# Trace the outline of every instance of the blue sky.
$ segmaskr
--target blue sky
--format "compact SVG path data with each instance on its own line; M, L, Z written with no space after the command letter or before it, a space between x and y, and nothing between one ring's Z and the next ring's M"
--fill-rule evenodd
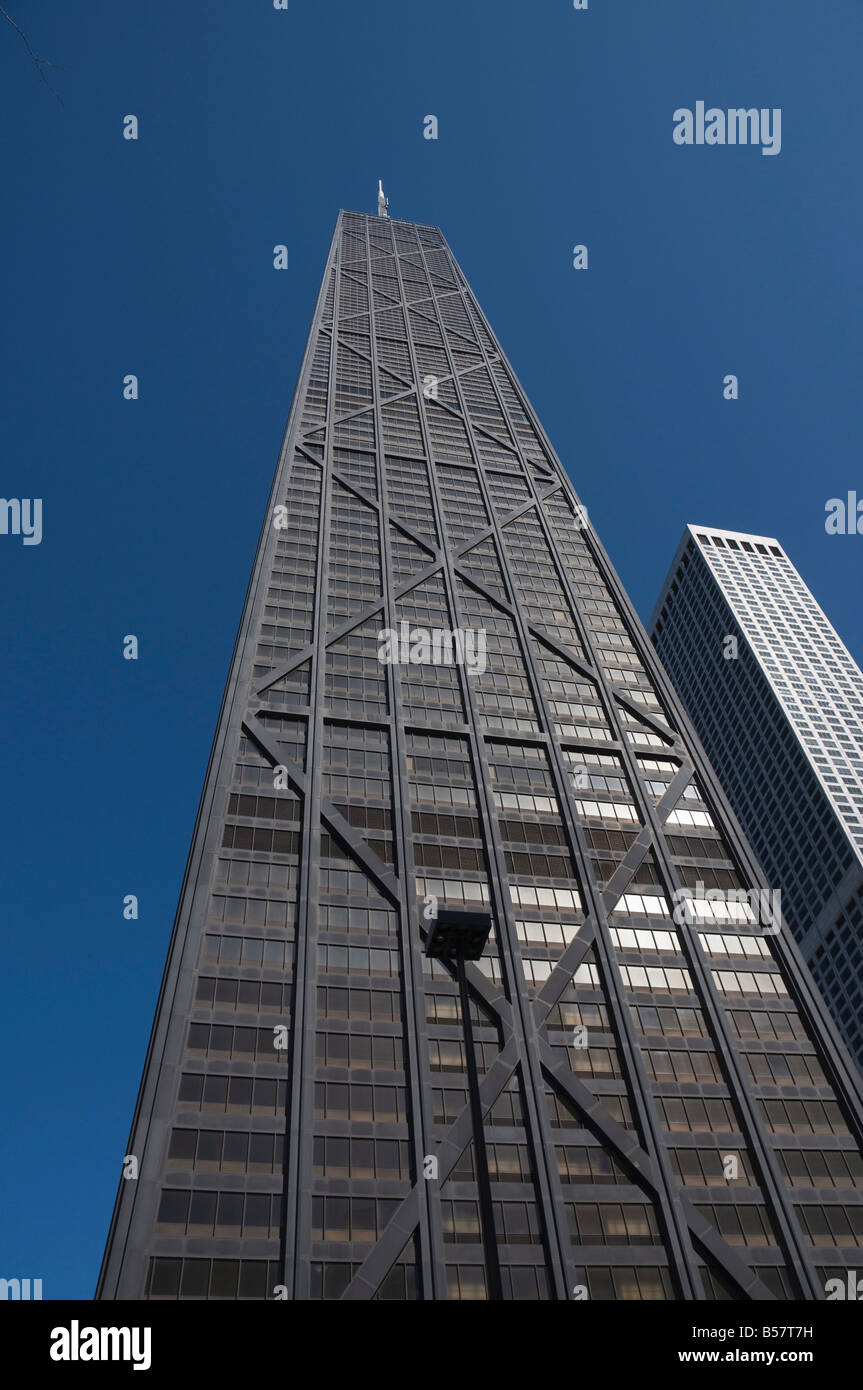
M389 0L295 0L281 13L267 0L152 0L148 5L8 1L61 100L46 87L17 34L0 19L0 110L3 132L4 397L1 495L43 498L42 544L0 535L3 907L5 929L1 1276L43 1277L45 1298L93 1295L216 716L277 453L338 207L371 210L382 177L393 216L441 225L642 614L647 619L686 521L777 535L859 662L863 657L863 536L826 536L825 500L863 488L861 460L861 223L859 70L863 16L858 0L728 0L716 7L685 0L591 0L583 13L566 0L438 0L434 7ZM782 108L782 153L765 158L757 148L675 146L671 113L701 100L719 107ZM122 660L124 634L140 637L140 660ZM574 244L589 245L589 271L572 270ZM125 893L140 896L140 920L122 919ZM140 400L123 401L125 374L140 376ZM739 401L722 400L726 373L740 377ZM122 139L123 116L139 116L140 140ZM272 269L274 244L289 246L289 270ZM422 139L425 115L438 115L439 140Z

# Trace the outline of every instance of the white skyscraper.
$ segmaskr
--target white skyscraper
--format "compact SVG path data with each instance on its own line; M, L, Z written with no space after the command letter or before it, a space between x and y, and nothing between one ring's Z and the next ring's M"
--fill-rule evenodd
M783 550L774 538L688 525L647 628L772 885L781 890L783 912L854 1056L863 1064L863 674Z

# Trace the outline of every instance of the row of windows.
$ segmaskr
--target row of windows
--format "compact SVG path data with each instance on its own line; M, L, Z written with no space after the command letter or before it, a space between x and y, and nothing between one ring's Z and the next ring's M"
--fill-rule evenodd
M231 848L268 854L272 853L298 855L301 836L299 832L250 827L226 823L223 828L222 848Z
M539 878L576 880L577 876L573 862L568 855L530 854L504 850L504 857L508 872L512 875Z
M714 1053L705 1051L659 1051L643 1049L642 1054L648 1077L657 1081L673 1080L679 1082L718 1082L723 1079L718 1060Z
M466 1072L466 1059L464 1045L460 1040L429 1039L429 1058L431 1071L444 1072ZM474 1047L478 1069L482 1072L487 1071L499 1053L497 1044L475 1042Z
M802 1101L770 1099L758 1101L766 1125L771 1132L792 1134L832 1134L846 1135L848 1131L837 1102L808 1100Z
M351 884L357 876L348 870L354 861L346 857L338 841L328 831L322 830L320 844L321 862L327 866L326 871L322 871L321 884L326 880L331 884L342 883ZM364 837L366 846L388 864L394 861L392 837L380 838L372 836ZM336 887L331 887L329 891L336 892L340 890ZM352 887L343 891L355 891Z
M200 976L196 982L195 1000L197 1004L219 1009L244 1009L258 1013L272 1011L280 1015L289 1013L293 989L292 984L275 981L243 980Z
M325 704L332 712L353 717L361 718L370 713L375 714L375 706L380 706L385 713L387 706L386 683L384 679L355 674L349 677L336 675L327 672L325 688ZM348 605L344 605L329 615L331 621L348 615Z
M472 807L476 804L472 788L412 782L411 787L412 799L419 803L428 802L435 804L459 807Z
M611 1027L607 1010L605 1004L575 998L570 1002L564 1002L554 1006L547 1016L546 1024L550 1027L574 1028L580 1024L603 1033L611 1033Z
M271 864L241 859L231 860L220 858L216 860L215 879L217 884L226 884L239 889L253 884L257 891L273 888L277 893L285 893L296 889L298 881L298 871L295 865Z
M376 895L376 891L365 874L359 872L321 868L319 875L319 884L321 895L339 895L357 897L368 897Z
M645 1036L688 1037L708 1037L702 1016L698 1010L686 1008L653 1007L642 1005L637 1006L631 1005L630 1008L640 1030Z
M374 771L388 771L390 762L387 747L387 738L384 731L372 729L351 729L350 746L335 742L336 738L341 736L346 732L342 726L331 726L332 740L325 745L324 758L324 765L328 768L348 766L353 770ZM354 665L351 658L351 670Z
M514 1082L510 1082L511 1089L502 1093L495 1102L483 1121L486 1126L518 1127L524 1124L524 1114L520 1096ZM432 1091L434 1121L436 1125L447 1126L452 1125L459 1117L467 1105L467 1091L459 1087L449 1087L442 1089L435 1087Z
M613 1301L660 1301L673 1299L674 1294L669 1271L664 1267L615 1267L603 1268L585 1268L582 1284L586 1284L590 1300Z
M618 1079L623 1075L616 1049L592 1045L588 1047L569 1049L570 1038L564 1038L564 1044L568 1050L568 1061L573 1072L580 1076L602 1077ZM550 1040L557 1046L561 1044L552 1036Z
M724 933L720 935L709 933L698 933L700 942L708 954L719 955L743 955L752 957L771 958L771 953L765 939L759 935L742 936L731 933Z
M678 1148L668 1150L672 1169L679 1184L685 1185L725 1187L750 1184L751 1180L746 1154L732 1148L726 1152L708 1148ZM732 1157L735 1161L735 1168L726 1167L726 1161ZM729 1176L732 1171L736 1171L736 1176Z
M855 1150L826 1151L811 1149L776 1150L777 1158L791 1186L852 1188L863 1187L863 1157Z
M430 896L446 901L468 902L488 904L491 899L487 883L473 881L450 879L428 879L417 875L416 882L418 895L421 899ZM545 890L533 889L534 895ZM559 890L546 890L552 893ZM538 905L534 899L533 906ZM549 905L554 906L553 902Z
M180 1080L178 1100L181 1107L223 1113L283 1115L286 1108L287 1082L270 1078L188 1073L183 1073Z
M554 967L554 962L547 959L533 959L522 957L522 966L525 979L529 984L540 987L551 974ZM583 964L578 968L573 976L573 983L598 987L598 977L595 966Z
M404 1123L407 1117L405 1088L401 1086L376 1084L347 1083L327 1081L315 1083L314 1098L314 1112L316 1120L344 1120L383 1123Z
M600 1147L570 1146L554 1146L561 1183L580 1184L606 1184L629 1185L631 1180L615 1158Z
M793 1039L807 1042L807 1035L802 1022L798 1014L779 1010L735 1010L728 1011L726 1016L732 1032L740 1039L759 1039L766 1040Z
M201 961L232 967L240 965L284 972L293 970L296 949L294 943L281 940L232 936L219 936L207 932L203 937Z
M254 762L238 760L234 767L233 780L237 786L272 789L274 778L273 767L268 764L263 764L259 758ZM305 759L305 749L302 741L283 741L281 748L284 764L302 766ZM255 666L253 676L256 680L272 673L269 666L263 668ZM270 696L266 694L260 698L269 700Z
M685 836L666 833L664 837L669 850L673 856L683 859L719 859L726 860L730 857L723 843L719 838L689 835Z
M256 926L283 929L294 923L297 904L289 901L251 897L229 897L216 894L211 897L208 912L209 921L213 924L222 923L241 926Z
M186 1258L187 1259L157 1257L150 1260L144 1297L148 1299L263 1300L273 1296L274 1289L283 1282L283 1269L277 1261Z
M390 794L389 783L373 778L365 778L358 776L345 776L322 774L322 789L325 795L337 798L346 796L374 800L389 800Z
M399 1206L399 1199L360 1197L352 1198L329 1195L311 1197L312 1224L311 1239L320 1242L373 1242L386 1226Z
M456 993L436 993L426 993L426 1017L428 1022L440 1024L459 1023L461 1019L460 999ZM469 1005L471 1017L475 1024L493 1024L492 1017L473 1000Z
M710 815L706 811L677 807L670 812L666 820L666 825L683 826L696 828L705 827L713 827L714 823Z
M733 922L743 925L756 922L755 914L749 902L709 900L690 897L681 902L680 906L685 912L684 920L689 923L695 921L698 926L713 923Z
M417 841L414 845L414 854L417 865L423 868L449 868L485 872L485 856L483 850L467 846L447 846Z
M559 814L559 804L556 798L524 793L518 793L502 792L495 789L493 793L494 801L499 808L507 810L512 809L544 814L550 813Z
M228 814L251 818L276 820L299 821L301 817L299 801L291 794L281 797L256 796L244 794L231 793L229 797Z
M473 781L470 762L468 761L466 752L460 757L455 756L445 757L441 756L431 757L409 752L406 759L408 773L437 777L442 782L452 782L473 785Z
M611 927L610 934L612 941L617 948L622 950L651 951L665 951L670 953L679 954L681 950L680 940L676 932L669 930L654 930L643 928L629 928Z
M661 1243L656 1217L652 1206L645 1204L580 1204L567 1203L573 1244L587 1246L610 1245L651 1245Z
M787 995L788 991L785 982L779 974L765 971L755 973L724 971L712 971L714 983L724 993L755 994L765 997L773 997L777 995Z
M528 885L510 884L510 893L513 904L520 907L543 908L556 908L564 912L579 913L583 910L579 893L573 889L536 887Z
M284 1043L285 1035L283 1030L290 1020L285 1016L282 1024L271 1028L260 1028L215 1024L193 1023L189 1025L187 1048L190 1055L201 1057L248 1059L254 1057L277 1063L284 1063L287 1059L287 1049Z
M559 823L520 821L500 819L499 828L502 840L512 843L566 845L566 840L562 827Z
M496 1240L501 1244L540 1244L544 1238L539 1213L534 1202L493 1202L493 1211ZM444 1243L478 1245L482 1239L478 1204L472 1201L443 1199L440 1204Z
M756 1205L738 1203L732 1206L724 1204L708 1205L696 1204L697 1211L713 1225L727 1244L734 1246L768 1246L776 1243L765 1208Z
M374 991L321 986L317 990L317 1012L319 1017L350 1020L377 1020L387 1022L401 1022L402 1016L400 995L392 991Z
M281 1227L283 1212L283 1197L281 1193L218 1192L181 1189L163 1189L156 1224L156 1229L171 1235L277 1238Z
M664 1128L671 1132L709 1132L714 1133L739 1132L739 1126L730 1100L719 1098L681 1098L656 1096L655 1105Z
M400 953L396 950L325 944L318 944L318 963L320 971L341 974L398 977L400 969Z
M492 782L509 784L521 789L534 791L545 790L550 793L553 788L553 780L548 768L547 755L543 747L524 743L502 742L491 737L487 742L489 758L489 774ZM494 761L504 756L507 761Z
M635 1127L630 1103L627 1097L618 1093L603 1094L601 1085L597 1085L592 1088L604 1110L624 1128L631 1129ZM575 1129L580 1130L585 1128L584 1121L575 1111L571 1110L564 1100L555 1094L547 1091L546 1098L550 1121L553 1127Z
M406 1141L386 1139L354 1138L339 1136L314 1136L314 1174L318 1177L390 1180L409 1180L411 1176L410 1148Z
M392 826L392 817L389 810L379 807L336 804L335 810L344 816L349 823L356 828L363 829L384 829L391 832Z
M815 1056L790 1053L785 1054L769 1053L764 1054L752 1053L742 1053L742 1059L751 1079L757 1084L800 1085L827 1085L826 1080Z
M660 736L647 732L633 719L625 719L621 722L632 724L635 728L624 728L624 736L628 744L635 748L646 746L660 748L666 747L664 741ZM621 680L625 673L618 672L616 678ZM609 669L607 673L611 679L615 678Z
M320 904L318 908L318 922L320 927L327 930L362 934L370 936L381 935L393 935L397 929L397 917L395 913L384 910Z
M403 1040L399 1038L330 1032L317 1032L316 1037L316 1060L319 1066L386 1071L404 1071Z
M273 666L285 663L296 654L295 650L308 644L311 638L311 628L307 626L295 626L280 628L280 634L287 645L279 645L263 641L259 642L256 647L256 659L259 663L265 664L265 670L270 670Z
M666 899L657 895L643 895L635 893L626 893L619 898L613 910L617 913L633 915L659 916L668 919L671 915Z
M515 925L519 940L532 944L543 944L553 948L566 946L573 940L579 930L575 924L553 922L533 921L517 919Z
M690 974L686 969L667 967L648 967L620 965L620 973L624 985L632 990L661 991L674 991L680 993L691 993L693 988Z
M591 817L601 819L623 820L638 823L639 819L634 806L628 803L602 802L587 801L582 799L575 799L575 806L580 816L586 818Z
M284 1134L172 1128L168 1157L168 1169L261 1173L281 1173L284 1160Z

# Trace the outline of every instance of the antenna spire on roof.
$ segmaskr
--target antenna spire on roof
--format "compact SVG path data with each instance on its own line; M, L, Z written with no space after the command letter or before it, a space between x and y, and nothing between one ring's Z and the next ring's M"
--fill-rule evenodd
M378 216L387 217L388 215L387 211L389 203L389 199L384 194L381 180L379 180L378 195Z

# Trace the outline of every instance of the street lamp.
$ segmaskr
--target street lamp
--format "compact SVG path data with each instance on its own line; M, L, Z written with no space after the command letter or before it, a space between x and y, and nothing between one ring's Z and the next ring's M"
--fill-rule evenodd
M480 960L491 929L491 914L486 911L440 907L433 921L426 941L426 954L433 959L439 959L451 969L455 967L458 986L467 1060L468 1087L477 1176L482 1238L490 1300L503 1300L502 1285L495 1230L489 1171L472 1028L468 990L464 962Z

